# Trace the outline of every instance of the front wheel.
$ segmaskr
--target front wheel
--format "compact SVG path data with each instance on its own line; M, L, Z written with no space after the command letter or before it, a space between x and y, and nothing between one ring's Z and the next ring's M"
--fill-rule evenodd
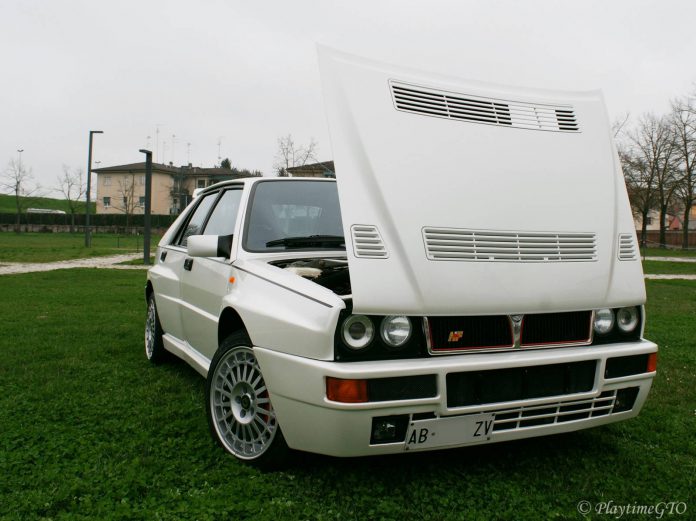
M286 460L289 452L276 418L265 382L247 336L237 332L224 340L212 361L206 382L206 408L210 429L214 439L227 451L239 459L261 467L274 468L281 466Z

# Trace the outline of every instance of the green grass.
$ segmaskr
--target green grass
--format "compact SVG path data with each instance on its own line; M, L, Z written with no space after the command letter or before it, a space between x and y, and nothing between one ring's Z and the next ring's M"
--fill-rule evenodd
M676 262L643 260L643 267L644 273L657 274L696 274L696 262Z
M134 260L124 261L117 264L121 265L136 265L140 266L144 265L144 262L142 256L141 258L133 259ZM154 256L150 255L150 265L154 264Z
M98 234L92 236L92 248L84 248L84 234L52 233L22 233L6 232L0 234L0 262L49 262L99 256L112 255L142 251L143 245L143 236L121 236L113 234ZM153 236L151 240L151 248L154 249L159 241L160 236Z
M685 250L673 248L641 248L640 251L641 256L648 257L654 256L665 257L696 257L696 248L688 250Z
M91 270L62 271L1 277L0 331L0 519L112 519L279 520L293 519L346 520L545 519L556 518L581 519L576 510L579 501L613 501L617 504L654 504L660 501L685 501L693 512L696 468L696 349L696 281L648 281L649 298L647 336L662 345L656 382L642 414L634 420L566 435L432 453L343 460L305 454L284 472L262 473L227 456L209 437L204 410L204 380L182 361L152 367L143 357L144 273L139 271Z
M27 198L22 198L24 211L28 208L35 208L57 210L61 210L70 215L70 209L68 203L63 199L59 199L44 197L29 197ZM16 213L16 205L14 196L10 195L0 194L0 213ZM84 213L85 206L86 202L77 202L76 213ZM94 203L91 203L92 212L94 212Z

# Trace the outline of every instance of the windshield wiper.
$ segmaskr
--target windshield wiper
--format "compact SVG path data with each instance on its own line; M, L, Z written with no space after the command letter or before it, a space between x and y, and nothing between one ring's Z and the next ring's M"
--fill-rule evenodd
M308 236L288 237L273 240L266 243L266 247L279 246L286 246L287 248L308 247L316 246L317 247L343 246L345 249L345 240L343 236L331 235L312 235Z

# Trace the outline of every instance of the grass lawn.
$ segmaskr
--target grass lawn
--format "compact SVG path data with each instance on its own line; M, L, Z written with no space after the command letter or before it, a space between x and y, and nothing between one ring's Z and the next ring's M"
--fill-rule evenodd
M142 251L143 245L143 236L121 236L114 234L97 234L92 236L92 248L84 248L84 234L54 233L22 233L6 232L0 234L0 262L49 262L99 256L112 255ZM151 249L155 249L161 237L153 236L151 240Z
M676 262L643 260L643 267L644 273L659 274L696 274L696 262Z
M68 203L64 199L60 199L44 197L23 197L23 208L34 208L58 210L64 211L70 215L70 209ZM16 203L14 195L0 194L0 213L16 213ZM86 202L76 202L76 213L84 213ZM94 213L94 203L90 203L90 207Z
M144 272L108 270L66 270L1 277L0 369L0 519L256 519L278 521L288 519L393 520L468 519L581 519L575 508L580 500L652 505L661 501L685 501L690 511L684 516L664 516L687 520L696 509L696 384L696 281L649 281L647 336L661 344L658 376L642 415L629 421L561 436L432 453L343 460L305 454L287 471L265 474L235 461L212 443L205 420L202 378L181 361L153 368L143 355Z

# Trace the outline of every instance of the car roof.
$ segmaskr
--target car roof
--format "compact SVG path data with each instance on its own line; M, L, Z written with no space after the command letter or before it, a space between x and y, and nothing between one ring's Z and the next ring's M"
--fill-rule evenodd
M329 182L335 182L336 180L332 178L302 177L247 177L224 181L223 181L202 189L196 196L200 196L220 188L228 186L251 185L260 182L300 182L304 181Z

